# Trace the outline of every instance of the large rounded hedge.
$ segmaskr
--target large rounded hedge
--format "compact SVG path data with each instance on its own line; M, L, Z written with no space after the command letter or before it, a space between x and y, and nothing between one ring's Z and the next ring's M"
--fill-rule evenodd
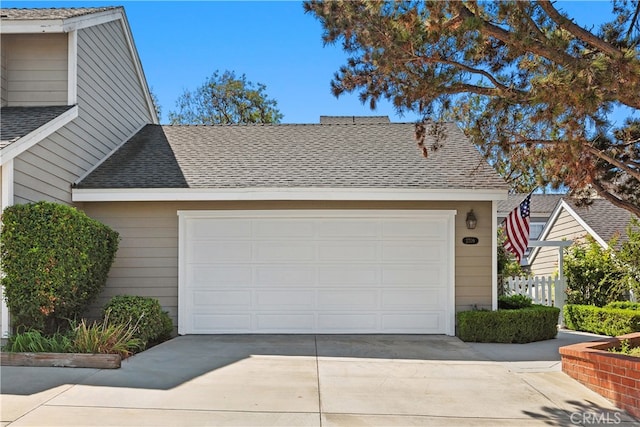
M0 233L0 267L5 275L0 282L5 288L5 299L12 316L13 329L34 329L50 333L66 327L68 321L79 317L103 289L118 247L119 235L113 230L72 207L50 202L40 202L11 206L5 209L2 215L2 229Z

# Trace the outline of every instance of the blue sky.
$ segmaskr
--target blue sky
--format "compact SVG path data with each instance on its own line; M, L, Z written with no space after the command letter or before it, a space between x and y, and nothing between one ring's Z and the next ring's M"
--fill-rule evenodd
M320 115L389 115L392 121L414 121L418 117L410 112L401 117L388 102L380 102L375 112L360 103L356 94L344 95L337 99L330 93L330 82L333 75L348 57L339 46L323 46L321 25L313 16L304 14L301 2L287 1L234 2L196 1L2 1L2 7L91 7L109 5L124 5L148 83L157 96L162 108L162 123L166 122L169 111L174 110L177 98L187 89L194 89L216 70L227 70L246 75L248 80L265 84L267 94L278 102L278 108L284 114L283 123L317 123ZM558 1L557 6L570 12L579 24L592 25L610 12L610 2Z

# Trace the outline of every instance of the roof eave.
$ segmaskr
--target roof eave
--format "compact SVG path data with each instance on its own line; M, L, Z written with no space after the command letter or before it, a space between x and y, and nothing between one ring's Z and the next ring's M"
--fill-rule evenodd
M106 23L123 18L122 8L115 9L98 12L62 19L10 19L6 18L2 19L1 34L7 34L42 33L64 33Z
M78 106L76 105L70 108L66 111L28 134L0 150L0 165L5 163L32 147L73 120L78 116Z
M284 200L330 200L345 201L349 200L362 201L483 201L504 200L507 196L507 190L493 189L464 189L460 190L420 189L368 188L237 188L229 189L147 188L125 189L91 189L73 188L72 193L72 201L77 202L153 201L238 201L259 200L263 201Z

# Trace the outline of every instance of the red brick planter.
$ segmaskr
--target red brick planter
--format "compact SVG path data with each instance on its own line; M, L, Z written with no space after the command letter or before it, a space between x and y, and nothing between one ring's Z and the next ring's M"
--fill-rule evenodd
M559 348L562 361L562 370L570 376L611 401L617 406L635 417L640 418L640 358L605 351L613 347L617 347L622 340L626 339L634 346L640 345L640 333L634 333L623 336L597 341L582 343Z

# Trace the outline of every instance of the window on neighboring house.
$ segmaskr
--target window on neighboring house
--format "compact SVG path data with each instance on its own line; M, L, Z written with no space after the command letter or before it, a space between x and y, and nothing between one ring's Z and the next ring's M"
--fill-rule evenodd
M531 222L530 225L530 234L529 236L530 240L537 240L540 236L545 224L544 222Z

